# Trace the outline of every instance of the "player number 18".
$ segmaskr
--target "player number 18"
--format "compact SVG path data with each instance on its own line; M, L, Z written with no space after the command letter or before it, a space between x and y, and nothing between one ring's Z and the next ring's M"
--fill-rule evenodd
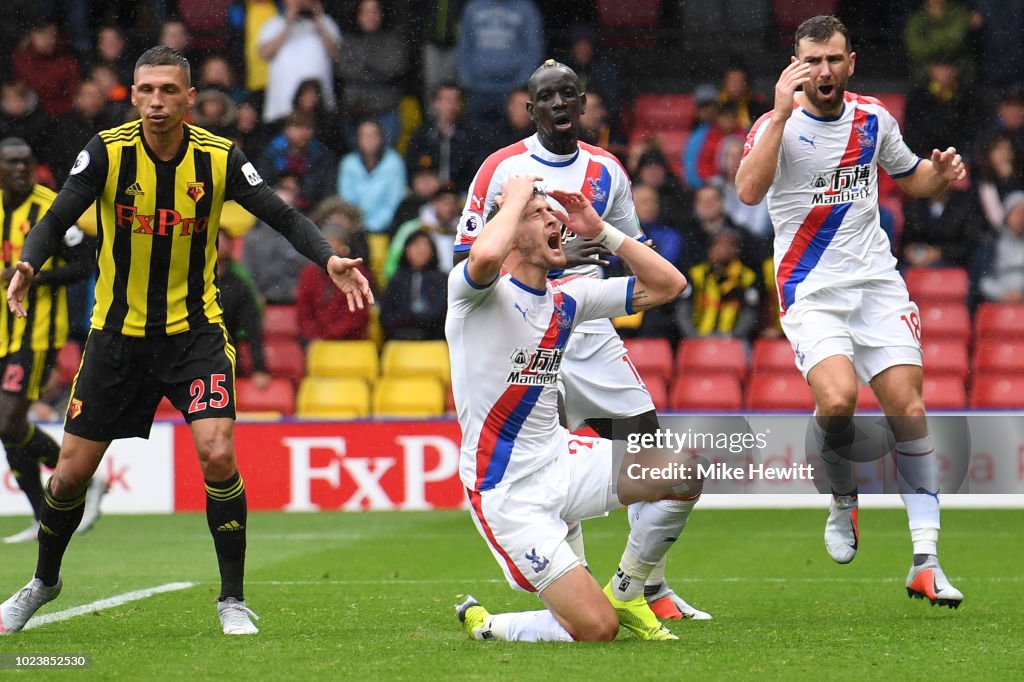
M903 320L908 327L915 340L919 343L921 342L922 334L921 322L917 313L912 313L909 315L901 315L901 320Z

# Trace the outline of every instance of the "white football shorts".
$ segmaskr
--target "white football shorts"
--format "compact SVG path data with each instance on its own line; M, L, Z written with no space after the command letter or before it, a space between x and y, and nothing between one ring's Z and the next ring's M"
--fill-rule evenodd
M623 342L609 321L604 321L607 325L606 332L575 331L567 343L559 374L559 389L565 405L568 427L572 432L582 427L588 418L622 418L636 416L655 409L650 395L639 374L627 354Z
M466 490L473 520L513 589L532 592L540 592L581 562L566 541L569 523L606 515L609 511L623 507L614 492L612 441L603 439L573 435L561 428L557 434L566 441L562 454L538 470L524 477L482 492Z
M898 365L922 365L921 336L921 320L918 307L910 298L902 279L897 274L894 279L878 280L849 287L819 289L798 300L781 319L782 327L796 354L796 365L805 377L816 364L831 356L842 355L850 359L860 380L865 384L887 368Z

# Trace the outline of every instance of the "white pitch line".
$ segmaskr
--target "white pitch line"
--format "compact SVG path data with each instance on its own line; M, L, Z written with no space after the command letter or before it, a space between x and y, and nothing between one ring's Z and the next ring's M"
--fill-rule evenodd
M148 598L158 594L187 589L197 584L193 582L175 582L113 596L61 611L45 614L31 619L23 629L28 630L45 624L67 620L79 616L98 611L117 607L132 602Z
M461 579L370 579L278 580L246 580L246 585L292 586L347 586L430 585L503 584L507 581L500 579L480 579L465 578ZM777 584L796 583L860 583L903 582L904 579L890 576L877 578L857 577L842 578L825 576L819 577L719 577L673 577L669 580L672 584L683 583L773 583ZM955 579L963 581L993 583L1009 583L1024 582L1024 576L995 576L970 578L966 576L952 576ZM208 584L218 584L213 581Z

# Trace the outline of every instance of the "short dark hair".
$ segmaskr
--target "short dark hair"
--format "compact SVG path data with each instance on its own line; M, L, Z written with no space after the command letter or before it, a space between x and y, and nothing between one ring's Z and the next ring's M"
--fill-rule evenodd
M847 53L852 52L852 47L847 28L838 18L832 15L819 15L806 20L797 28L794 39L794 54L796 53L801 40L806 39L816 43L825 43L836 33L840 33L845 39L845 46Z
M160 45L147 49L138 59L135 66L136 72L140 67L147 66L179 66L184 72L186 77L187 85L191 88L191 72L190 65L186 57L177 51L164 45Z

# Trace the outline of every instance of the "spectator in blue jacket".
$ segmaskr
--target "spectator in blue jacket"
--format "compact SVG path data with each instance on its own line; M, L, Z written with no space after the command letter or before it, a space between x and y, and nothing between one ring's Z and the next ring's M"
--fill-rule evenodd
M393 149L384 145L381 127L377 121L368 118L358 125L356 139L356 150L342 158L339 168L338 193L342 198L358 207L363 214L366 231L377 233L387 232L396 211L404 196L407 184L405 164L400 155Z
M502 117L507 94L514 89L525 84L543 56L544 34L539 12L531 0L470 0L463 10L460 35L456 47L459 79L467 95L467 112L472 122L478 124Z

